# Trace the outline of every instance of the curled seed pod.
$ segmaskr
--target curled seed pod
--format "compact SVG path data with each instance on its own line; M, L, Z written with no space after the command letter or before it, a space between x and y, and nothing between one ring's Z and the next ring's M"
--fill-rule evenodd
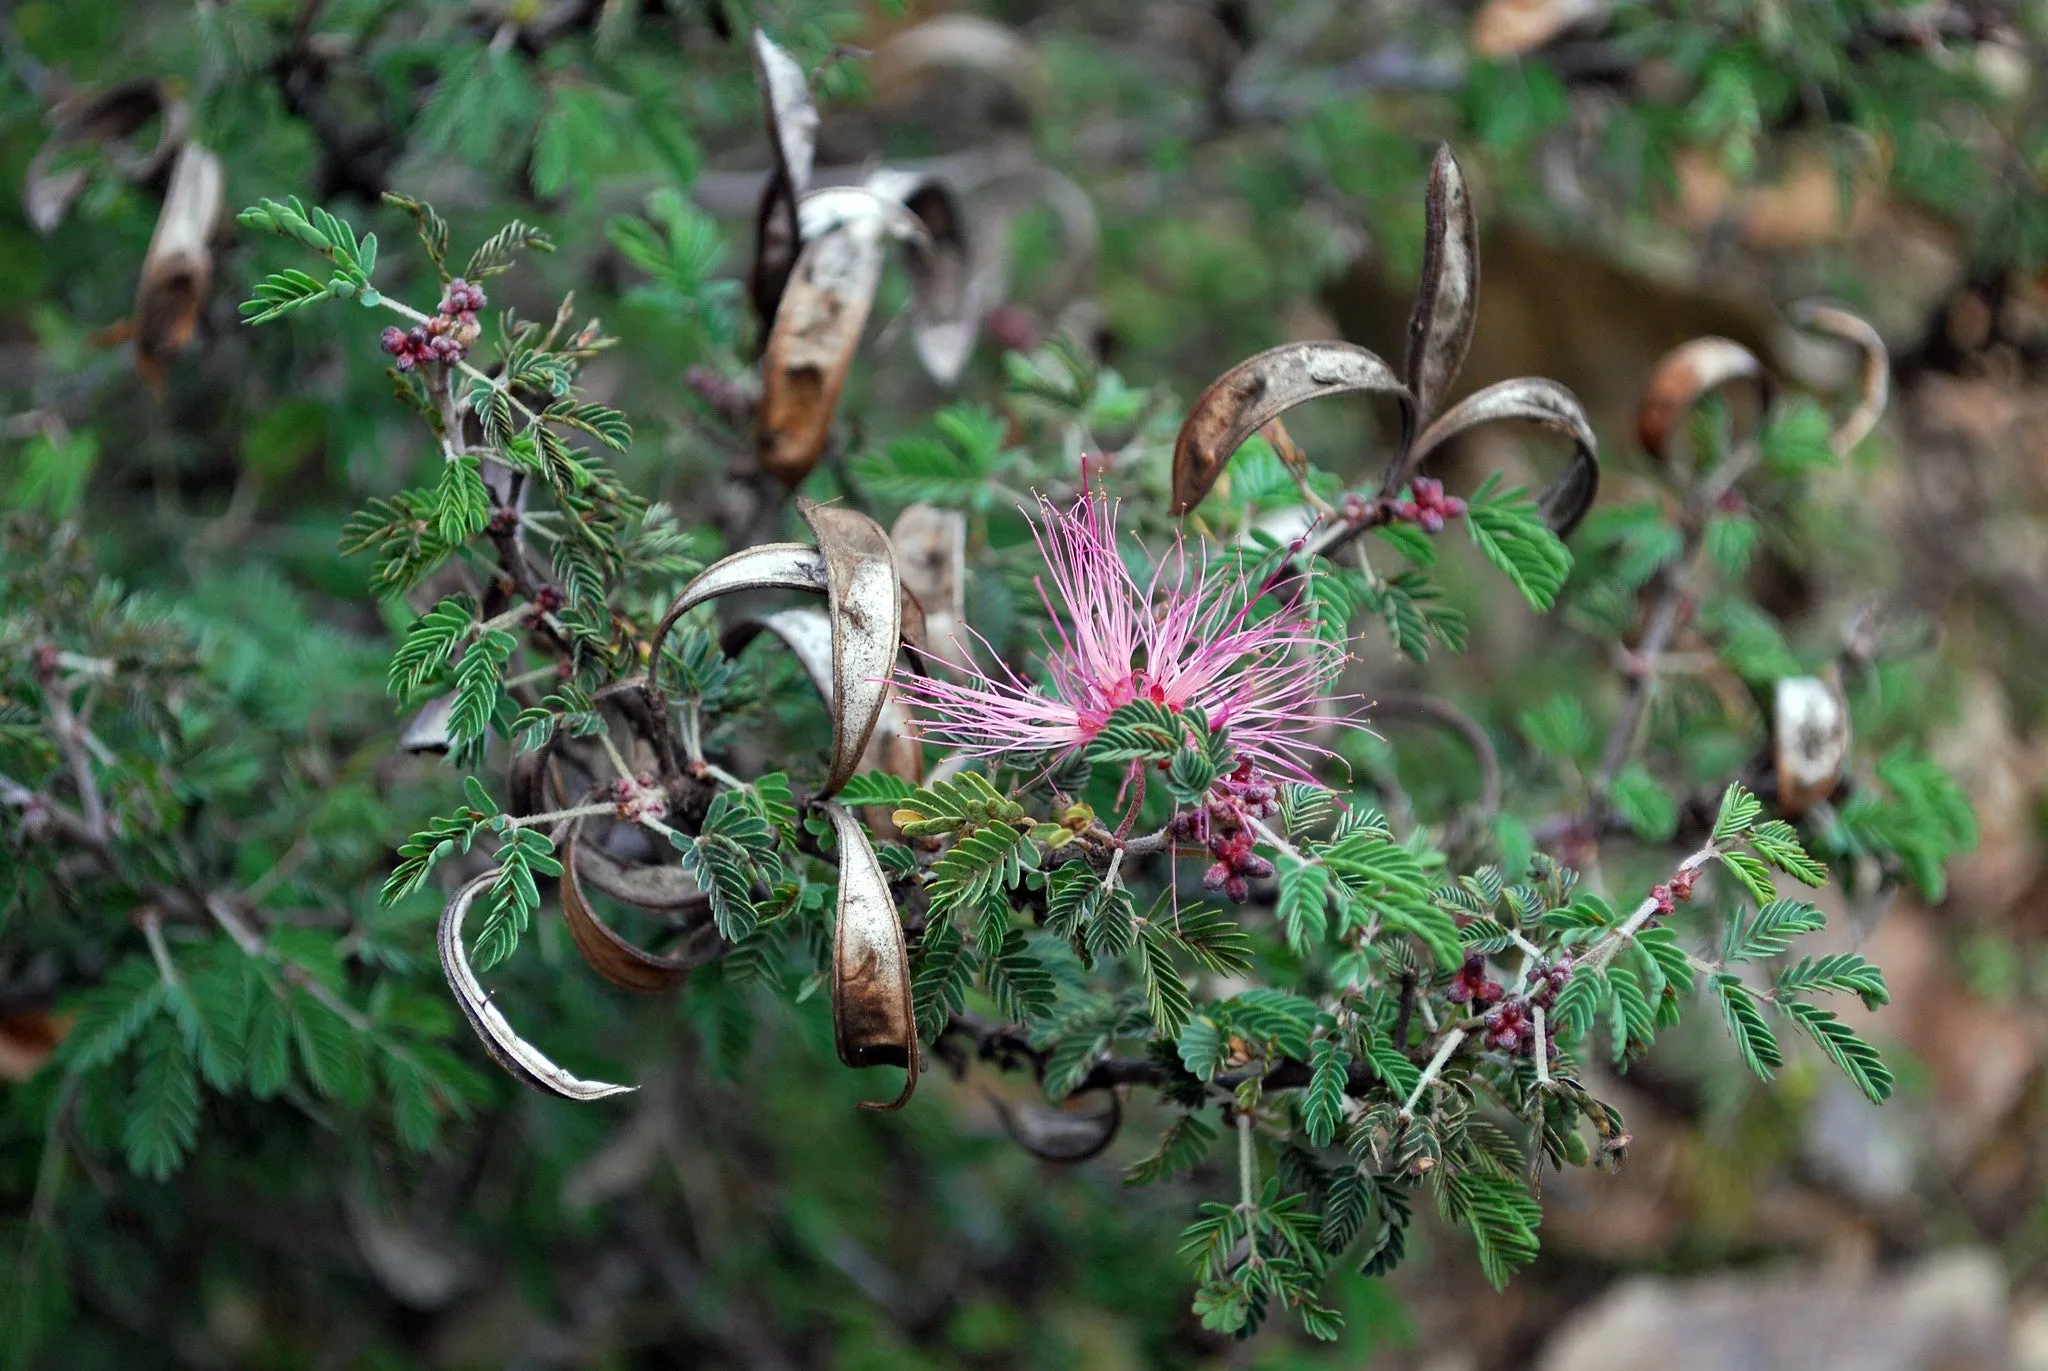
M176 159L160 215L141 269L135 308L135 340L138 369L151 381L159 379L168 356L189 344L208 295L213 265L212 242L224 212L224 175L219 157L196 143L187 143Z
M889 696L889 680L901 643L901 588L892 545L878 523L856 511L799 501L799 511L814 530L827 565L828 612L831 618L833 751L830 769L820 799L835 793L855 773Z
M884 873L863 828L843 806L828 801L821 806L833 825L840 855L832 982L835 1039L842 1062L856 1068L891 1065L904 1067L907 1076L901 1094L889 1103L863 1102L862 1109L899 1110L911 1098L921 1073L908 962L900 923Z
M928 248L912 253L909 260L913 290L912 337L920 361L933 380L944 386L954 385L969 360L984 312L995 302L980 293L988 278L977 271L967 214L958 195L945 180L925 174L885 169L868 178L867 188L880 197L898 202L920 222Z
M753 35L754 56L773 161L757 207L756 253L749 280L750 296L761 324L760 336L764 345L801 247L796 203L808 188L813 166L819 117L810 100L807 79L799 63L757 28Z
M54 111L52 132L31 159L22 184L25 216L41 235L53 232L87 184L89 168L78 165L59 165L74 148L93 146L100 148L117 177L134 184L154 183L187 141L190 123L189 108L156 81L139 80L120 83L94 95L65 102ZM128 136L145 128L153 119L159 123L155 144L145 149L129 143Z
M1638 435L1644 449L1654 457L1664 459L1680 424L1704 396L1725 386L1745 381L1757 386L1767 404L1774 383L1758 358L1741 344L1722 337L1702 337L1677 346L1660 359L1647 386L1638 417Z
M860 512L799 501L798 508L819 540L816 549L784 544L738 553L706 569L673 602L650 646L655 655L679 615L717 595L762 588L795 588L826 593L830 660L829 674L833 748L827 779L817 798L834 827L840 865L832 976L835 1035L842 1061L856 1067L895 1065L907 1069L905 1088L893 1103L864 1105L868 1108L899 1109L914 1092L919 1070L908 961L901 927L886 878L865 831L843 807L825 801L857 770L889 697L889 680L901 643L902 591L890 540L877 523ZM808 637L798 635L812 658L825 655Z
M831 230L806 243L782 295L763 359L759 456L763 468L793 489L803 481L824 451L834 413L852 364L880 277L884 247L875 224L855 222Z
M1408 328L1405 379L1415 401L1417 424L1426 425L1438 414L1458 375L1473 336L1479 296L1479 250L1474 214L1461 168L1447 144L1436 152L1425 197L1425 237L1422 267Z
M675 915L703 913L709 911L709 897L681 865L667 863L655 865L619 863L593 843L579 847L578 873L584 882L606 896L650 913Z
M1172 514L1184 515L1206 496L1239 446L1250 436L1297 405L1319 397L1362 392L1393 395L1401 404L1403 448L1413 428L1414 397L1382 359L1365 348L1345 342L1301 342L1282 345L1248 358L1219 377L1192 405L1175 441Z
M562 853L561 897L565 921L578 950L592 969L616 986L642 993L659 993L679 987L696 967L714 956L718 944L712 939L709 949L695 955L662 956L645 951L619 935L595 913L582 889L578 862L583 853L579 822L571 831Z
M1030 1102L1012 1105L991 1091L984 1092L1008 1136L1019 1146L1040 1160L1069 1165L1081 1163L1101 1154L1117 1136L1122 1120L1121 1104L1115 1091L1106 1092L1109 1108L1091 1113Z
M1793 305L1788 315L1800 327L1837 337L1856 346L1863 355L1857 404L1838 421L1829 441L1837 456L1847 456L1874 428L1888 404L1889 380L1889 353L1882 339L1866 320L1848 311L1822 302L1808 301Z
M1390 466L1381 488L1390 495L1409 482L1438 447L1459 435L1482 425L1503 420L1530 421L1566 435L1573 443L1573 453L1564 472L1537 497L1546 522L1560 538L1568 535L1590 507L1597 493L1599 477L1598 444L1589 419L1577 398L1561 384L1544 378L1518 378L1497 383L1472 394L1441 415L1418 436L1406 454Z
M474 899L494 882L494 871L474 879L460 889L445 907L438 929L438 947L443 969L460 1009L490 1055L509 1073L531 1087L570 1100L589 1101L632 1091L635 1087L582 1079L566 1071L515 1032L484 991L470 966L463 943L462 924Z

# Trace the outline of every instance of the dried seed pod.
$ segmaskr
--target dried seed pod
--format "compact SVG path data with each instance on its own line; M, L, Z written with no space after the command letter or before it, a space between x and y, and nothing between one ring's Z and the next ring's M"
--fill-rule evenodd
M1071 1165L1089 1160L1103 1152L1115 1138L1122 1122L1121 1103L1114 1091L1106 1092L1109 1108L1089 1113L1027 1101L1013 1106L991 1091L984 1091L1005 1131L1016 1144L1040 1160Z
M1638 435L1644 449L1654 457L1664 459L1679 425L1705 395L1741 380L1757 384L1767 403L1773 383L1759 359L1744 346L1726 338L1710 336L1692 340L1669 351L1658 363L1647 386L1638 418Z
M1836 682L1812 676L1780 678L1775 685L1773 718L1779 810L1795 818L1834 791L1847 760L1851 739L1851 722L1846 702Z
M762 363L762 398L759 413L759 457L762 467L792 489L802 483L826 448L832 419L856 353L880 277L884 252L882 223L876 217L849 220L806 242L775 313Z
M1408 327L1405 379L1416 404L1416 424L1426 425L1439 413L1466 356L1473 333L1479 297L1479 250L1475 221L1462 170L1447 144L1435 154L1425 199L1425 243L1420 277Z
M1036 104L1046 89L1044 74L1036 48L1016 30L974 14L940 14L896 33L875 49L871 74L878 99L891 104L914 98L934 82L956 83L964 74L975 73L1005 83L1020 105L1028 109Z
M138 368L149 379L158 379L169 356L189 344L206 299L212 272L212 243L224 210L224 176L219 157L196 143L187 143L177 157L156 228L142 266L135 309L135 340Z
M816 550L785 544L739 553L705 570L675 599L653 639L650 655L658 654L666 634L683 612L715 595L773 586L825 591L828 601L833 752L827 779L817 798L824 802L858 767L889 696L889 679L900 645L902 593L890 540L875 522L859 512L800 501L797 506L819 540ZM834 826L841 863L834 950L833 993L835 1032L842 1060L851 1066L901 1065L908 1073L903 1091L894 1103L868 1108L900 1108L913 1093L919 1070L908 966L901 928L885 876L864 830L841 805L821 804Z
M483 990L470 965L463 945L462 924L475 898L492 884L496 873L488 873L465 884L446 905L439 924L438 945L443 969L460 1009L490 1055L514 1077L539 1090L571 1100L588 1101L632 1091L634 1087L581 1079L559 1067L536 1047L518 1035Z
M187 105L169 95L160 82L127 81L93 95L65 102L52 112L52 132L29 162L22 189L25 215L38 232L47 235L56 228L85 187L90 170L83 166L56 167L59 159L72 148L89 145L100 147L116 176L135 184L152 183L169 165L187 139L190 120ZM128 142L128 136L145 128L152 120L157 120L157 138L152 146L143 149Z
M901 592L892 545L878 523L857 511L799 501L798 509L815 533L828 570L828 610L831 618L833 750L830 769L820 799L834 794L857 769L889 695L889 680L901 642Z
M825 558L818 548L796 543L761 544L729 555L699 573L672 602L650 639L649 660L657 662L666 638L682 615L714 598L744 590L791 589L824 594L828 580Z
M581 822L573 827L562 852L563 874L560 885L564 918L576 946L592 969L616 986L642 993L659 993L679 987L709 955L660 956L643 950L618 934L595 913L582 890L579 868Z
M607 897L651 913L668 914L701 913L709 910L709 897L682 866L671 864L650 865L618 863L597 846L586 845L579 848L579 873L583 881Z
M828 802L821 806L832 823L840 854L840 864L832 988L836 1045L842 1062L856 1068L893 1065L906 1068L904 1089L892 1103L863 1102L864 1109L893 1110L906 1105L915 1089L920 1069L908 960L901 927L885 875L863 828L843 806Z
M832 621L826 612L811 608L791 608L753 617L733 625L720 644L728 656L735 654L760 631L768 631L790 649L802 665L829 711L835 709L832 645ZM910 718L894 697L885 699L867 745L859 759L857 770L881 770L913 782L922 780L922 751L911 731ZM876 806L868 812L886 819L887 811Z
M1571 437L1574 451L1565 471L1539 496L1539 505L1550 528L1561 537L1569 536L1597 495L1599 472L1597 439L1579 399L1559 383L1544 378L1515 378L1487 387L1461 400L1421 433L1405 455L1390 465L1382 489L1391 494L1419 473L1425 460L1442 444L1475 427L1505 419L1537 423Z
M1888 404L1889 356L1882 338L1866 320L1846 310L1821 302L1808 301L1795 304L1787 313L1798 326L1837 337L1853 344L1863 353L1858 403L1838 421L1829 441L1837 456L1846 456L1873 430Z
M923 622L921 640L912 645L943 660L964 666L967 652L957 638L964 622L966 516L960 512L919 503L904 508L892 527L890 536L906 597L917 602Z
M1487 0L1473 16L1471 33L1472 49L1479 56L1494 59L1516 57L1543 47L1569 29L1587 27L1608 14L1612 0Z
M976 270L966 215L958 197L943 179L923 174L884 169L868 178L867 188L880 197L898 202L919 220L930 248L912 255L910 262L914 299L912 322L913 343L924 367L933 380L944 386L954 385L969 360L984 312L993 302L980 296L987 277Z
M820 118L810 99L807 75L798 62L757 27L753 34L753 52L763 103L763 110L776 167L798 197L808 190L814 164L816 142Z
M819 118L809 99L808 84L802 67L758 28L753 33L754 55L773 160L757 206L756 252L748 285L760 324L763 348L802 244L797 218L797 203L808 187L813 167Z
M1325 396L1361 392L1392 394L1401 404L1403 449L1414 428L1414 397L1383 360L1367 349L1345 342L1297 342L1259 353L1225 372L1197 400L1190 409L1177 438L1174 455L1172 514L1184 515L1206 496L1237 449L1249 436L1300 403Z
M400 750L417 754L433 754L446 753L452 744L449 722L454 697L452 693L430 699L406 726L399 739Z

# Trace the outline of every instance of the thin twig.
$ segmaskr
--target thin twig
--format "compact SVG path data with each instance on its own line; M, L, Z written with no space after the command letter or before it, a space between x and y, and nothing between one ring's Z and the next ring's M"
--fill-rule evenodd
M1441 1072L1467 1034L1463 1028L1454 1028L1446 1035L1433 1056L1423 1070L1417 1082L1400 1111L1400 1119L1405 1123L1412 1120L1415 1108L1430 1084Z

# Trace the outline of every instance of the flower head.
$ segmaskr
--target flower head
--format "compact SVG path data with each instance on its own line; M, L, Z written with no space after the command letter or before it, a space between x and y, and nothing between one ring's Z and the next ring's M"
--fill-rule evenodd
M1118 707L1143 698L1177 711L1199 706L1213 727L1225 728L1240 760L1263 772L1311 781L1309 764L1330 752L1313 741L1315 731L1335 722L1316 708L1346 659L1342 648L1316 636L1295 604L1254 622L1249 611L1258 594L1241 573L1191 559L1181 546L1141 585L1117 550L1114 502L1090 493L1064 511L1042 498L1034 530L1052 584L1037 583L1054 628L1044 644L1045 686L1032 686L999 662L990 672L933 661L951 679L898 672L897 687L931 739L977 756L1034 752L1064 756L1087 746Z

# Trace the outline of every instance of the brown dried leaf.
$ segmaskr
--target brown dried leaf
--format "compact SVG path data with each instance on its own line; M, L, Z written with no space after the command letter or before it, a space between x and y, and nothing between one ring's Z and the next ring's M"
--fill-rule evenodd
M1404 457L1391 464L1381 489L1390 496L1411 480L1434 449L1458 435L1480 425L1507 419L1533 422L1567 435L1573 442L1573 454L1564 472L1538 497L1547 524L1561 537L1568 536L1590 507L1597 493L1599 477L1598 446L1590 421L1578 399L1560 383L1544 378L1517 378L1490 385L1459 402L1421 433Z
M564 917L577 948L594 971L617 986L642 993L659 993L679 987L703 959L688 956L668 957L650 953L625 940L598 917L583 892L579 875L580 823L572 829L562 853L564 871L560 886Z
M57 1015L40 1008L27 1008L0 1015L0 1080L18 1084L28 1080L39 1071L67 1035L73 1021L69 1015Z
M90 172L86 166L57 166L58 161L71 149L87 145L99 147L116 175L132 183L152 182L168 165L189 136L189 111L183 102L170 97L159 82L141 80L121 83L95 95L67 101L52 112L52 132L30 162L24 177L23 203L26 216L38 232L46 235L55 229L85 186ZM155 144L146 150L127 142L128 136L146 127L153 118L159 122Z
M473 900L493 883L495 872L483 874L462 887L446 905L439 925L438 944L443 969L461 1011L489 1053L510 1075L539 1090L571 1100L588 1101L632 1091L635 1087L580 1079L558 1066L533 1045L519 1036L485 993L469 964L461 927Z
M187 143L178 155L156 228L142 266L135 310L135 342L138 367L147 378L156 379L170 355L188 345L206 300L213 265L211 244L224 212L224 173L218 156L196 143Z
M1889 352L1874 327L1858 315L1823 302L1809 301L1793 305L1788 315L1796 325L1846 340L1860 349L1863 355L1858 404L1839 420L1830 440L1833 450L1842 457L1851 452L1874 428L1888 404L1889 378Z
M832 982L835 1036L840 1059L850 1067L901 1066L907 1071L903 1091L892 1103L863 1102L863 1109L894 1110L906 1105L915 1089L920 1067L914 1022L909 965L901 928L885 876L863 828L843 806L828 802L821 806L833 825L841 859Z
M826 446L833 416L861 337L881 273L883 250L879 220L866 217L846 222L806 242L777 308L764 355L760 415L760 460L763 468L793 490L809 474Z
M1175 443L1172 514L1184 515L1205 497L1242 441L1293 407L1313 398L1364 391L1394 395L1401 403L1403 448L1413 427L1413 397L1384 361L1367 349L1346 342L1292 342L1253 356L1224 373L1194 402Z
M879 525L858 511L800 501L797 507L816 535L828 569L828 610L831 617L833 757L820 798L834 794L857 770L889 695L889 680L901 643L901 591L892 545Z
M1671 350L1658 362L1646 391L1638 417L1638 435L1644 449L1653 456L1663 458L1680 423L1702 397L1718 388L1739 381L1752 381L1765 388L1770 382L1760 360L1744 346L1727 338L1710 336L1691 340Z
M1425 244L1420 278L1409 323L1405 371L1407 384L1415 399L1417 424L1426 425L1436 416L1455 382L1471 342L1479 299L1479 249L1474 215L1462 170L1447 144L1435 154L1425 200Z

